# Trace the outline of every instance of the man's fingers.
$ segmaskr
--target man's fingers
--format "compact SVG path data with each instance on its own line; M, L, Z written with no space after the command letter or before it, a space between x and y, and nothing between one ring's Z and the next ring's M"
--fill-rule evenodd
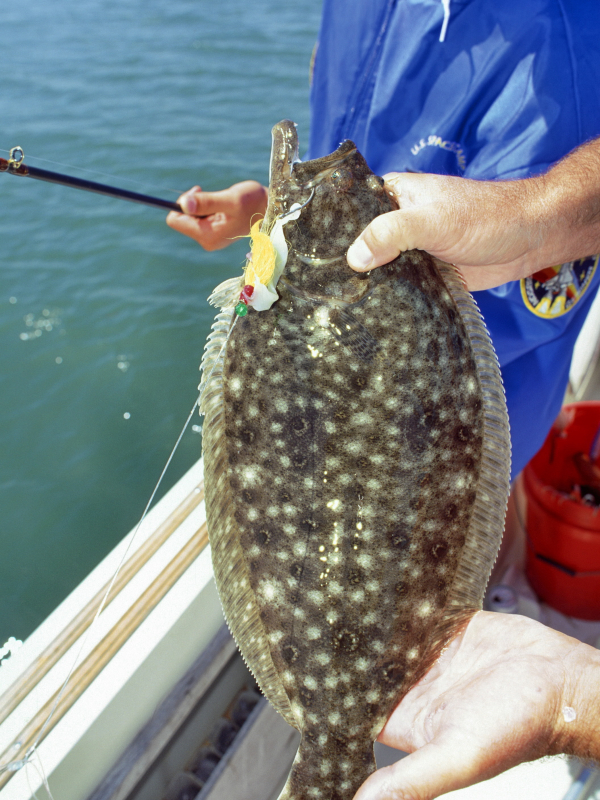
M470 785L478 779L476 770L464 768L467 763L472 767L476 760L472 755L468 758L461 758L460 748L442 746L432 742L424 746L392 765L376 771L361 787L353 800L432 800L448 792ZM479 776L480 781L485 776Z
M203 192L199 187L195 187L179 197L179 203L186 214L191 216L204 217L220 212L226 213L232 211L235 205L235 201L232 197L230 190L225 190L213 192Z
M199 233L208 232L211 228L210 224L205 220L179 213L171 210L167 216L166 221L169 226L175 230L189 236L196 237Z
M215 222L219 218L214 216L209 218L191 216L175 212L170 212L167 216L166 221L168 226L200 243L206 250L211 251L224 248L230 244L230 240L215 230Z
M412 217L415 212L393 211L377 217L372 221L348 250L347 259L350 266L356 271L366 271L390 262L396 258L401 252L411 249L415 246L412 242Z

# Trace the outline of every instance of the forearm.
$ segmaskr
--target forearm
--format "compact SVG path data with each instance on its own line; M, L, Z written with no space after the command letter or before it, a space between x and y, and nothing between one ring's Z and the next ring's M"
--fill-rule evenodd
M528 274L543 266L567 262L600 252L600 138L582 146L563 159L547 173L530 179L524 183L531 184L517 199L532 238L525 268ZM518 190L520 182L510 182L511 188Z

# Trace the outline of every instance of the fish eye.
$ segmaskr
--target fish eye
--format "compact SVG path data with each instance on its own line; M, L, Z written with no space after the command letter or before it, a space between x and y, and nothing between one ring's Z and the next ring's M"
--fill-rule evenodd
M373 174L368 176L366 180L367 186L371 189L376 190L380 190L384 185L384 181L382 177Z
M354 179L350 171L342 168L338 168L331 174L330 179L334 189L338 191L346 191L350 189L354 183Z

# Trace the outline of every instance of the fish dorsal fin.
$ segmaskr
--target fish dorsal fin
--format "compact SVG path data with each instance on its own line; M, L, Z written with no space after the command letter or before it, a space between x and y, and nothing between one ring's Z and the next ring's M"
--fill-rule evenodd
M435 263L459 311L467 331L481 387L483 406L484 428L481 467L477 491L464 549L450 593L447 611L447 623L451 624L457 610L481 610L484 593L501 540L510 485L510 432L503 385L498 361L486 327L475 301L465 287L462 277L455 267L435 259Z
M222 309L216 316L206 343L200 366L202 373L201 381L198 387L200 394L198 401L200 414L206 414L206 405L213 392L218 392L222 390L222 374L225 346L234 318L234 309L244 284L244 276L239 276L224 281L215 288L207 300L210 304Z
M217 314L206 343L200 367L202 375L198 388L200 392L198 403L200 414L206 414L207 404L214 395L220 397L223 385L223 366L225 354L225 344L233 323L235 313L233 307L221 311Z
M245 661L250 666L261 689L280 714L292 725L298 726L289 699L279 678L271 655L267 636L252 589L246 557L241 545L229 477L229 465L226 445L224 403L224 366L228 340L236 319L234 308L240 293L240 278L222 283L211 296L215 305L226 305L217 315L208 338L201 364L202 376L199 402L200 412L206 416L203 428L203 448L206 494L206 508L214 572L227 622Z

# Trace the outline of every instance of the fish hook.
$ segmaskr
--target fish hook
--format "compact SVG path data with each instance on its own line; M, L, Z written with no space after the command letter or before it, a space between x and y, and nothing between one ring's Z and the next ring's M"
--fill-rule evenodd
M311 202L314 196L315 191L315 187L313 187L311 193L309 197L303 204L298 207L293 207L289 210L277 216L277 219L282 219L291 214L303 209L305 207Z

